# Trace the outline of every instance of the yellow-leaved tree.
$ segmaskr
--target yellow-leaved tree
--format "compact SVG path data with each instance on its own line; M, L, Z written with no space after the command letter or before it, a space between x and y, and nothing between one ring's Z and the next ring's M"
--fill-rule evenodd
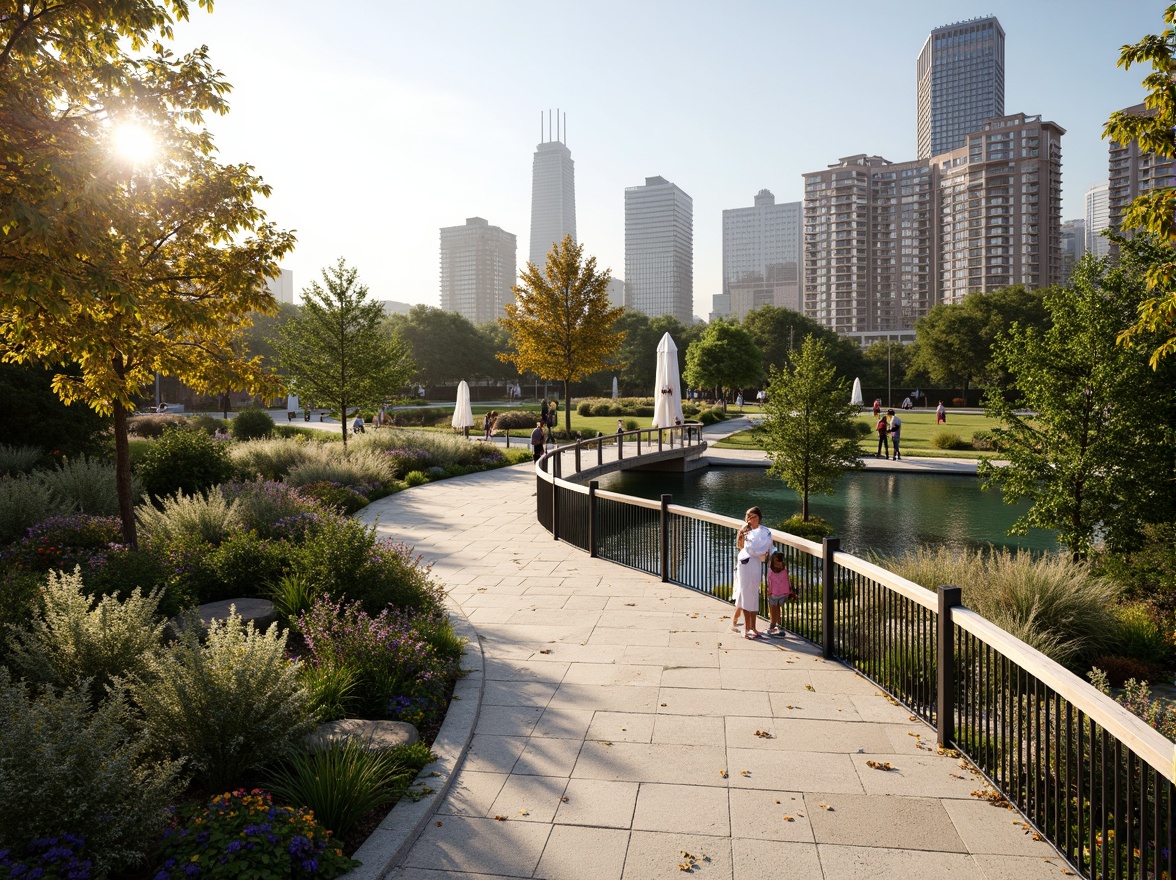
M175 20L188 17L185 0L34 0L8 6L0 16L0 361L38 363L61 369L52 386L63 402L81 404L113 416L119 504L125 542L136 545L126 416L156 371L176 377L204 394L239 387L263 394L277 394L281 383L254 358L244 356L241 335L254 314L275 312L277 304L266 289L267 279L278 276L278 260L293 247L293 235L268 224L258 203L270 190L248 165L220 164L202 114L227 112L227 84L202 49L178 57L165 47Z
M597 271L595 257L583 260L583 245L576 244L569 234L548 253L544 271L529 261L520 276L520 284L512 288L516 301L505 306L507 317L498 320L509 332L513 350L498 353L499 360L514 363L517 369L564 382L565 430L570 431L570 383L612 365L609 360L618 350L625 335L614 327L624 309L610 307L607 289L611 278L609 270Z

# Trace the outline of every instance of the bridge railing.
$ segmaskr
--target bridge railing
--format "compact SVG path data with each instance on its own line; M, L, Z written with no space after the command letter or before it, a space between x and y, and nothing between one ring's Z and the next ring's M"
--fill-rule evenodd
M959 750L1066 860L1078 875L1101 880L1174 880L1176 876L1176 817L1173 813L1176 775L1176 745L1082 679L961 604L959 588L941 585L936 593L842 550L834 537L819 544L773 529L774 549L782 551L799 601L784 604L784 627L822 647L823 655L845 662L937 730L939 747ZM536 467L539 519L554 536L599 557L729 601L735 574L735 539L741 520L673 504L670 495L656 501L600 490L595 481L583 486L560 478L556 460L549 456ZM766 596L760 596L760 614L766 613Z

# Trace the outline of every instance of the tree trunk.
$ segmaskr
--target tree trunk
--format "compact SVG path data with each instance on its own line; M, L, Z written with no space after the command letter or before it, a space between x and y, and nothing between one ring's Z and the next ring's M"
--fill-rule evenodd
M132 487L132 481L128 434L128 414L126 408L116 401L114 407L114 428L117 496L122 528L124 543L133 550L137 550L137 536Z
M344 451L346 453L348 437L348 422L346 400L342 400L340 403L340 408L342 428L342 438Z
M806 488L802 493L802 509L801 514L803 522L807 522L809 518L809 494L806 486Z
M571 429L570 416L571 410L570 383L566 378L563 383L564 391L565 421L565 429L569 437L571 436Z

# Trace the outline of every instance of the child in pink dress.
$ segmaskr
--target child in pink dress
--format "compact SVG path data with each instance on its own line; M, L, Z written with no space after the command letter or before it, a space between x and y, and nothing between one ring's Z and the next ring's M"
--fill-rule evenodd
M770 620L769 636L784 636L785 632L781 626L782 608L785 601L795 600L796 592L793 588L786 570L784 553L775 550L771 556L769 570L767 574L768 594L768 601Z

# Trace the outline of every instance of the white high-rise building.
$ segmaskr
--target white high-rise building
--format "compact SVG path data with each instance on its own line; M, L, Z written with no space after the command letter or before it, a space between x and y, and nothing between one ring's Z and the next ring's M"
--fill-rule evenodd
M628 187L625 191L625 306L653 317L669 314L688 326L693 323L693 265L692 198L679 187L660 176L647 177L644 186Z
M1109 185L1103 182L1088 189L1085 195L1085 221L1086 251L1099 258L1107 256L1110 251L1110 242L1101 233L1110 227L1110 214Z
M803 257L803 206L801 202L776 204L774 195L764 188L754 197L754 206L723 210L723 293L729 296L729 314L740 319L751 311L765 305L779 306L800 312L802 308L800 293Z
M467 218L465 225L440 229L440 262L441 308L446 311L457 312L477 325L505 316L504 306L513 299L512 289L516 278L516 236L488 223L484 218Z
M267 286L270 293L280 303L295 304L295 294L293 278L293 274L291 270L282 269L278 278L270 279Z
M577 239L576 223L574 165L570 152L563 140L566 136L566 116L562 123L557 111L553 138L551 114L549 110L545 132L541 131L542 142L538 144L534 155L529 260L542 270L553 245L561 242L566 235L570 235L574 243Z
M1085 221L1081 219L1075 219L1061 223L1061 245L1062 269L1059 284L1068 285L1074 270L1086 251Z
M935 28L927 39L917 59L917 158L924 159L954 150L964 145L968 135L979 130L986 120L1004 116L1004 61L1005 33L996 17L984 17Z

